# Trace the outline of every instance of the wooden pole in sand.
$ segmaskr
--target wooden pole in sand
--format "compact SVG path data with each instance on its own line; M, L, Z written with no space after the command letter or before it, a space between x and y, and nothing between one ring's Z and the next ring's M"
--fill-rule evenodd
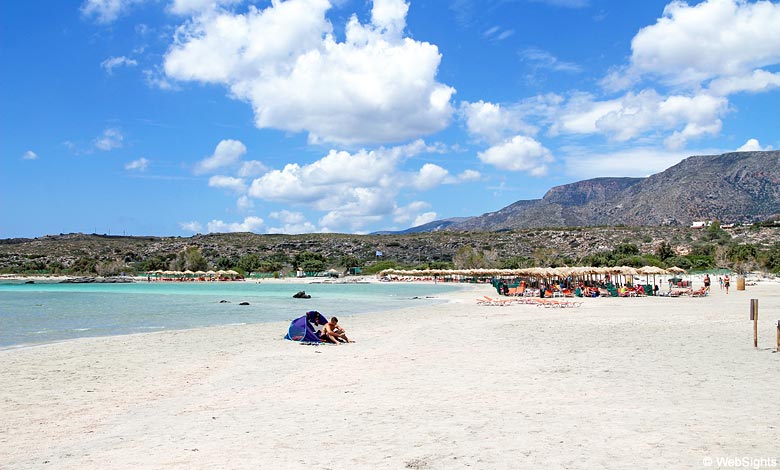
M754 323L754 347L758 348L757 347L757 333L758 329L757 325L758 321L758 299L750 299L750 318Z
M780 353L780 320L777 320L776 325L777 329L776 344L776 352L779 353Z

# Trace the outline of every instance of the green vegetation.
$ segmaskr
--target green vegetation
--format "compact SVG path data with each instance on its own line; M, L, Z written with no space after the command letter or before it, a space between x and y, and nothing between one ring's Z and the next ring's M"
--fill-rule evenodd
M497 232L446 232L394 235L309 234L303 235L209 234L188 238L114 237L73 234L47 237L31 240L0 240L0 273L105 276L170 270L183 271L235 270L248 276L294 276L299 269L309 274L323 273L331 269L344 272L350 268L359 268L362 274L374 274L386 269L522 268L540 266L656 266L664 268L675 266L694 271L726 269L742 272L764 270L780 274L780 227L771 221L772 227L738 227L726 230L716 224L705 229L694 230L686 227L589 227L512 230ZM374 254L382 250L381 258Z

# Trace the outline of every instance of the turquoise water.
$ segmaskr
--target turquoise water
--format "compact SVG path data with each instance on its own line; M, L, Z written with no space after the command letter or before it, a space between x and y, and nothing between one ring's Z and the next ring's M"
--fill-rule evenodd
M256 323L291 320L310 310L317 310L329 317L390 310L441 301L430 297L457 289L455 285L429 285L394 283L350 284L298 284L234 282L197 283L140 282L129 284L34 284L0 283L0 347L51 342L82 337L118 335L153 331L184 329L217 325ZM302 289L311 295L312 299L295 299L291 296ZM249 302L250 306L240 306L239 302Z

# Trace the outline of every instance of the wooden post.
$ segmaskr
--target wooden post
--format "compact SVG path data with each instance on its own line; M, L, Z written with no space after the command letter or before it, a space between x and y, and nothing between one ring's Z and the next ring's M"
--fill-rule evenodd
M757 347L758 315L758 299L750 299L750 318L754 323L754 347L758 348Z
M776 346L776 352L780 353L780 320L777 320L776 325L777 329Z

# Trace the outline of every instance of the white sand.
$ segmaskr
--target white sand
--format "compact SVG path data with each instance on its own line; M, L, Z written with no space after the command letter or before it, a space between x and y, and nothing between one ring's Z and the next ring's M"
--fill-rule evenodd
M780 354L775 354L775 321L780 319L780 284L764 283L724 295L715 283L713 296L705 298L630 298L588 299L580 309L548 309L534 306L476 307L475 298L496 293L486 286L451 295L453 303L340 319L357 343L338 346L304 346L281 340L287 324L250 325L69 341L55 344L0 351L0 468L113 469L169 468L236 469L359 469L671 468L704 468L708 457L718 469L718 458L774 459L780 469ZM750 297L760 299L759 349L752 348L753 329L748 317Z

